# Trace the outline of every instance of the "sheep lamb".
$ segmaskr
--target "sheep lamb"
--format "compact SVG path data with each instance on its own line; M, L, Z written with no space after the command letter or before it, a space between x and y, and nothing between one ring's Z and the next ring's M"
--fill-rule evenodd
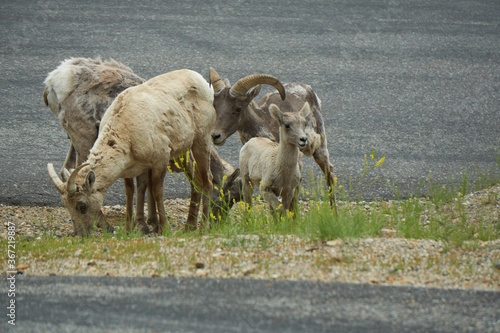
M212 191L212 175L210 171L210 134L215 121L215 110L213 106L213 91L200 74L193 71L184 69L167 73L148 80L144 84L129 88L118 95L103 116L99 128L99 134L91 150L88 159L71 173L67 182L63 182L57 175L52 164L48 164L49 176L61 196L62 201L73 219L76 234L88 234L94 223L103 219L101 208L107 189L119 178L130 178L149 173L151 190L159 216L159 222L153 229L161 234L166 225L166 214L163 202L163 188L164 180L170 160L190 152L194 163L186 168L187 176L194 181L191 184L191 201L185 228L196 228L200 202L203 203L203 218L207 223L209 197Z
M293 211L298 200L299 188L301 180L301 173L299 161L300 153L299 148L304 148L307 144L308 139L305 130L308 117L311 111L308 103L305 103L302 109L298 112L283 112L274 103L269 106L270 115L279 123L279 143L263 137L255 137L249 140L242 148L240 152L240 169L243 186L243 195L245 202L251 205L254 186L260 185L260 192L268 203L272 212L279 210L282 214L286 211ZM278 196L282 196L282 202L279 201Z

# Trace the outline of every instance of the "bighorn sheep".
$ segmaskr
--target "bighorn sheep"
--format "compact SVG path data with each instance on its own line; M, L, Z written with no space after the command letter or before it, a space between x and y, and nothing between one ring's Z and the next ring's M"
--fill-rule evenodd
M214 103L217 114L217 120L212 134L212 138L215 145L222 145L229 136L238 131L241 142L244 144L253 137L265 137L273 141L279 141L279 128L278 123L271 115L269 109L270 104L275 104L285 112L298 112L306 101L309 105L311 110L305 131L308 139L305 147L301 148L301 152L307 156L312 156L320 168L324 172L330 196L330 205L335 206L334 188L335 182L333 167L329 160L329 152L327 146L327 139L321 111L321 101L309 85L298 83L289 83L282 85L279 80L270 75L262 74L251 75L238 80L232 87L227 79L223 81L214 69L210 67L209 76L209 83L213 86L215 94ZM260 92L262 84L270 85L276 88L278 92L269 93L257 102L253 100Z
M117 95L127 88L143 83L145 80L135 75L130 68L114 60L107 60L84 58L71 58L63 61L56 69L49 73L45 81L45 88L43 96L44 102L59 119L69 138L71 143L65 162L61 170L61 175L66 182L70 171L86 160L98 134L99 123L104 113ZM223 210L226 206L231 207L232 203L240 200L240 187L232 166L218 155L215 149L211 146L211 167L214 178L214 186L222 187L222 179L225 179L222 199L219 191L214 191L212 195L212 209L215 216L223 215ZM147 174L137 177L137 204L135 223L141 227L141 231L145 233L149 232L149 228L144 219L144 199L148 181ZM128 231L134 226L129 223L133 220L133 199L135 186L132 179L125 179L125 186L127 201L127 220L126 227ZM148 220L149 224L155 224L157 218L155 204L150 192L148 196L149 209Z
M292 211L298 198L301 175L299 163L299 148L304 148L307 144L308 139L305 130L307 123L306 119L311 111L308 103L304 103L303 108L298 112L282 112L274 103L269 106L270 115L279 123L279 144L264 137L253 137L241 148L239 165L243 184L243 194L245 202L251 205L252 200L253 186L260 185L260 190L264 198L273 212L281 205L281 212ZM277 197L282 196L281 203Z
M118 178L130 178L149 173L151 190L159 215L159 224L154 227L155 231L161 233L166 224L166 215L163 203L163 187L164 179L170 160L178 157L190 151L196 166L187 166L186 171L189 178L195 180L191 187L191 199L186 228L195 227L201 201L203 204L203 219L208 217L208 198L197 191L210 195L212 191L212 175L210 171L210 133L215 121L215 111L213 105L213 91L200 74L189 70L178 70L154 77L141 85L129 88L118 95L103 116L97 139L86 162L74 170L66 183L60 180L52 164L48 163L48 172L53 183L60 193L62 201L79 229L75 230L77 234L90 231L94 220L99 221L103 217L100 210L107 190Z
M104 113L119 93L130 87L142 84L145 80L134 74L130 68L112 59L105 61L100 59L80 58L70 58L63 61L56 69L49 73L44 82L45 88L43 95L44 102L59 119L71 142L70 148L60 175L64 177L63 170L74 168L84 162L98 135L99 123Z
M87 58L70 58L63 61L56 69L49 73L44 82L45 86L43 98L45 104L59 119L70 140L70 147L60 173L64 180L68 179L69 171L80 165L86 160L93 145L98 135L99 124L104 113L119 93L130 87L142 84L145 80L134 74L130 68L112 59L103 61L99 58L95 59ZM144 221L144 194L148 183L147 174L137 177L137 207L136 222L141 225L144 232L149 229ZM132 179L125 179L125 186L127 201L127 228L130 228L129 222L133 219L133 198L135 186ZM153 201L149 200L151 207L149 217L151 221L156 215ZM106 224L107 229L113 228Z

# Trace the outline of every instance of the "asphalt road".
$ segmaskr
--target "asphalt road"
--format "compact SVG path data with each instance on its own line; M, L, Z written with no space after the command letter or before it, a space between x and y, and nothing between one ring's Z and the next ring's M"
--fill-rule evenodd
M1 1L0 6L0 79L1 96L0 149L0 204L60 205L60 198L47 176L46 165L51 161L58 169L62 165L69 143L58 121L42 102L43 80L64 59L70 57L112 57L128 65L140 76L148 78L179 68L192 68L208 78L208 68L212 66L232 83L245 75L260 72L273 74L283 81L301 81L311 85L322 100L331 158L341 183L350 176L356 179L363 171L363 156L372 149L381 156L385 155L384 169L378 169L367 177L381 176L382 181L392 180L401 192L418 194L429 175L439 184L460 176L466 171L486 173L499 167L494 156L500 145L499 89L500 85L500 2L493 0L449 2L429 0L419 1L255 1L250 4L243 1L107 1L103 2L41 1ZM180 177L167 176L165 191L167 197L188 197L188 184ZM222 157L237 166L240 144L236 134L219 151ZM394 192L380 181L374 187L358 188L362 198L391 197ZM125 204L124 194L120 180L108 193L105 204ZM310 157L303 163L319 177L319 170Z
M26 332L252 332L383 332L497 332L500 327L500 294L492 292L396 287L375 287L368 285L339 284L299 281L282 281L180 278L138 278L52 277L18 276L16 283L16 327L5 331ZM8 327L5 317L0 327ZM7 299L3 292L0 299Z

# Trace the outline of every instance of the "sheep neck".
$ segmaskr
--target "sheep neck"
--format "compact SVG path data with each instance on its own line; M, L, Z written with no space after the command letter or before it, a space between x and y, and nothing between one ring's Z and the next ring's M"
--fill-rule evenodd
M97 191L105 193L110 186L120 178L122 178L120 174L123 169L119 159L116 158L115 154L106 154L106 152L96 153L92 150L87 161L90 165L90 169L93 170L96 175L96 180L94 186Z
M288 143L285 135L280 127L279 135L279 139L280 137L278 148L277 159L280 163L282 171L286 170L290 171L293 166L297 165L298 162L299 152L298 146Z

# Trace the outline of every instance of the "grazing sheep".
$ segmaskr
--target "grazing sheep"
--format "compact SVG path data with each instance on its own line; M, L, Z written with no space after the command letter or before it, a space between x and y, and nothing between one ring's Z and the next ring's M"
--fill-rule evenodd
M43 95L44 102L59 119L71 142L67 157L61 172L62 177L64 169L72 169L85 161L98 135L99 123L104 113L119 93L130 87L142 84L145 80L134 74L130 68L112 59L104 61L100 59L80 58L70 58L63 61L56 69L49 73L44 82L45 88Z
M240 168L243 185L243 195L246 203L251 204L252 200L253 186L260 185L260 190L264 199L268 201L271 211L276 211L281 204L281 212L292 211L298 198L301 175L299 162L300 154L299 148L304 148L307 144L308 139L305 130L307 123L306 119L311 111L308 103L304 103L303 108L298 112L283 112L274 103L269 106L270 115L279 123L279 143L272 141L268 138L256 137L249 140L242 148L240 152ZM282 196L282 202L277 198Z
M69 138L71 143L65 162L61 170L61 175L66 182L71 170L81 164L88 156L91 148L97 138L100 120L106 110L120 92L130 87L143 83L145 80L134 74L130 68L114 60L103 61L99 59L81 58L71 58L65 60L45 78L44 102L59 119ZM240 197L239 187L237 182L233 184L235 177L228 177L234 172L234 168L219 156L212 146L211 153L211 165L214 178L214 185L221 186L219 179L226 178L223 196L218 192L213 194L212 208L216 217L220 212L220 207L231 206L234 200L239 201ZM148 174L137 177L137 194L135 224L140 226L141 232L149 233L149 228L145 221L144 212L144 202L148 181ZM130 231L133 227L133 199L135 187L132 179L124 179L126 196L127 218L126 228ZM148 193L148 223L154 225L157 221L155 204L151 193ZM106 227L111 230L111 225Z
M209 76L209 82L213 86L215 94L214 99L214 104L217 114L217 120L212 134L213 144L222 145L229 136L238 131L240 140L244 144L254 137L265 137L273 141L279 141L279 124L270 114L269 106L274 103L285 112L298 112L307 101L311 110L305 131L308 139L308 144L300 149L305 156L312 156L320 168L324 172L330 196L330 204L335 207L335 199L334 192L335 178L332 165L329 160L329 152L327 146L327 139L321 109L321 102L310 86L302 83L289 83L282 85L279 80L269 75L261 74L251 75L238 80L232 87L227 79L223 81L214 69L210 67ZM278 92L269 93L257 102L253 100L260 92L262 84L268 84L276 88Z
M215 111L213 105L213 91L200 74L186 69L167 73L151 79L141 85L129 88L118 95L103 116L97 139L86 162L75 169L66 183L59 179L52 164L48 164L49 175L56 189L60 192L62 201L73 219L76 234L89 234L94 222L98 222L103 219L101 208L107 189L119 178L130 178L149 173L151 190L159 215L159 223L153 227L155 232L162 233L166 223L166 214L163 202L163 187L164 179L170 160L186 155L189 150L195 162L187 166L185 170L189 178L195 180L191 186L191 199L186 228L196 227L200 202L203 202L203 219L208 218L208 204L212 189L212 175L210 171L210 133L215 121ZM202 193L208 194L202 198Z
M70 58L63 61L56 69L49 73L44 82L45 86L43 97L44 102L59 119L70 140L70 147L65 161L60 173L63 179L67 182L71 170L82 164L86 160L93 145L98 135L99 125L104 113L119 93L130 87L142 84L145 80L134 74L130 68L112 59L103 61L99 58L95 59L87 58ZM136 224L141 225L141 230L146 233L149 229L144 220L144 199L148 181L147 174L137 177L137 203ZM133 217L133 198L135 187L132 179L124 179L127 202L127 228ZM153 221L156 215L153 200L148 200L151 207L148 218ZM107 230L112 230L112 226L106 225Z

